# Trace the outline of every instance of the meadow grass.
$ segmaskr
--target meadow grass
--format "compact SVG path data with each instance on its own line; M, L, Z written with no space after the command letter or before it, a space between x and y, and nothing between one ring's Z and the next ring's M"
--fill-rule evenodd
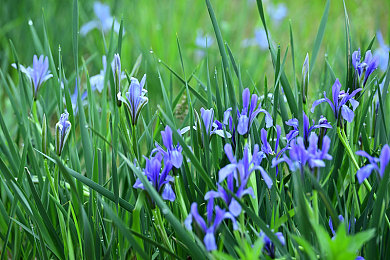
M106 27L82 34L83 25L94 18L92 4L75 0L71 3L6 3L2 10L4 26L0 29L0 101L0 259L74 259L78 258L95 259L185 259L271 259L357 259L358 255L370 259L387 259L389 254L390 228L389 216L390 138L388 113L390 109L388 93L390 65L383 71L378 66L378 55L371 59L368 50L380 49L375 28L388 28L388 2L381 9L370 3L318 1L296 1L288 6L291 20L277 23L271 19L267 7L270 3L260 1L203 1L196 3L185 1L112 1L111 8L118 16L108 21ZM255 27L264 28L269 47L261 51L257 45L244 48L243 40L252 38ZM208 37L204 47L196 43L197 31L200 27ZM38 56L32 67L28 68L34 54ZM322 100L325 91L329 101ZM102 62L103 54L106 60L105 69ZM356 57L359 47L362 57Z

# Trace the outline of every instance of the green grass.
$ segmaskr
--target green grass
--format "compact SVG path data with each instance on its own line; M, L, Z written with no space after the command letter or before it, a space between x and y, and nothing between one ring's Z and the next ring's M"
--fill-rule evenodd
M6 1L0 11L0 259L186 259L190 256L194 259L269 259L258 232L262 231L273 241L276 257L287 259L355 259L359 254L371 259L385 259L390 253L389 166L381 179L375 171L361 186L355 176L357 170L368 162L355 151L364 150L377 158L389 138L389 121L386 116L390 109L387 91L390 80L390 65L385 73L377 69L357 99L360 103L352 123L337 124L331 110L324 105L317 107L315 113L310 113L311 104L326 92L330 98L331 87L336 78L340 79L343 89L352 88L351 52L357 49L376 49L378 44L374 37L377 29L381 29L385 39L389 39L389 3L385 0L375 4L358 1L339 2L335 1L287 1L288 15L279 25L272 22L265 10L268 3L257 2L212 0L200 1L110 1L111 11L121 24L121 33L92 31L85 36L79 34L79 27L93 18L92 1L75 1L61 2L52 1ZM291 171L285 163L279 165L278 175L272 164L273 155L268 156L260 163L273 181L272 189L267 188L258 169L251 175L248 185L253 188L255 197L245 196L240 200L221 182L222 188L236 199L243 209L237 219L239 229L234 229L231 220L225 220L215 234L218 251L206 251L201 229L186 230L184 223L195 201L201 216L206 217L207 207L204 195L217 187L219 172L229 161L224 152L224 145L233 141L216 136L208 136L198 108L215 109L214 117L221 122L226 108L242 108L242 90L247 87L258 96L273 93L273 100L266 98L260 104L273 116L273 127L268 130L268 140L274 147L276 135L274 126L281 125L283 138L292 129L284 122L293 117L299 118L299 130L303 128L302 111L315 121L324 114L334 127L326 133L331 140L330 154L334 157L324 168ZM115 53L120 53L125 78L122 82L122 91L128 88L131 76L141 79L143 74L147 74L146 86L149 102L143 109L136 126L132 124L124 104L117 106L116 95L110 88L115 82L108 63L102 94L92 90L89 79L102 69L101 56L106 54L111 61ZM183 165L170 173L174 178L172 185L177 197L174 202L165 201L143 174L145 163L157 143L163 144L161 133L167 124L172 128L174 144L182 145ZM52 77L40 89L37 101L33 101L31 83L22 72L11 67L12 63L30 65L34 54L48 56ZM247 136L237 136L234 154L238 160L242 158L244 146L248 144L252 152L255 144L262 145L260 130L266 126L262 113L255 119ZM60 156L55 151L55 125L66 108L70 115L71 131ZM261 50L256 46L242 48L242 40L253 37L253 30L258 27L265 28L274 43L269 50ZM195 37L199 27L215 39L203 59L196 59ZM310 58L310 78L307 104L302 102L301 83L301 67L307 52ZM72 108L71 96L76 80L80 83L77 98L78 112ZM146 190L132 188L137 178L141 181ZM327 222L331 216L336 234L335 240ZM282 245L274 232L282 232L286 243ZM224 210L228 207L220 198L214 202ZM384 91L376 95L379 83L385 83ZM189 126L187 133L179 134L176 130ZM337 220L342 214L350 226ZM86 101L81 100L84 90L88 93ZM282 138L281 147L287 146L286 140ZM233 122L237 121L237 114L233 112ZM64 89L60 89L60 81L64 81Z

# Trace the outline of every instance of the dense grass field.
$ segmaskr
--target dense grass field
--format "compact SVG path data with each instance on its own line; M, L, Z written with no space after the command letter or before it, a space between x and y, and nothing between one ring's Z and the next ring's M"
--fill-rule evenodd
M21 1L4 0L0 10L0 259L328 259L390 259L390 146L390 105L388 91L390 80L389 49L390 1L287 1L254 0L156 1Z

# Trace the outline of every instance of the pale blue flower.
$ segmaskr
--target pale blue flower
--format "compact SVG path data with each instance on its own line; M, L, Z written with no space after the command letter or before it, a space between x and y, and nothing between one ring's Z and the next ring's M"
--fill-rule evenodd
M91 31L91 30L96 28L104 32L104 33L108 32L111 28L113 23L114 23L114 31L119 34L120 24L111 16L110 11L110 7L107 5L100 2L94 2L93 10L97 18L83 25L80 29L80 33L81 35L85 35Z
M148 103L148 98L144 95L146 95L147 91L144 87L146 80L146 74L145 74L140 82L135 78L131 77L131 83L129 87L128 92L127 91L124 98L119 91L117 95L118 100L119 100L124 103L130 115L130 118L133 126L137 125L138 118L140 114L142 108Z
M58 155L61 155L63 149L70 132L71 126L71 124L68 119L69 115L67 111L66 111L62 114L61 114L59 122L56 124L55 131L55 143L56 151Z
M29 79L32 83L32 88L34 100L36 100L38 96L38 92L43 83L45 82L53 76L49 70L49 66L48 57L46 57L42 55L38 59L37 55L33 55L33 67L28 67L26 69L23 65L19 65L21 72L23 72ZM17 68L16 64L14 63L11 65L15 68Z

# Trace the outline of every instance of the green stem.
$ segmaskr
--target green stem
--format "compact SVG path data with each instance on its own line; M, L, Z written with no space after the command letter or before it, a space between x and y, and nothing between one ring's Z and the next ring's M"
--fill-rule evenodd
M341 127L338 127L337 130L338 135L342 143L346 150L347 150L348 154L357 170L360 169L360 168L354 156L354 154L348 142L348 140L345 134L346 133L339 128Z
M136 135L136 129L135 125L132 125L132 137L133 141L132 139L134 153L137 160L138 160L138 149Z
M156 208L153 212L153 214L155 218L157 230L159 230L165 245L173 252L173 249L170 242L169 243L169 239L165 230L163 221L160 210L157 206Z

